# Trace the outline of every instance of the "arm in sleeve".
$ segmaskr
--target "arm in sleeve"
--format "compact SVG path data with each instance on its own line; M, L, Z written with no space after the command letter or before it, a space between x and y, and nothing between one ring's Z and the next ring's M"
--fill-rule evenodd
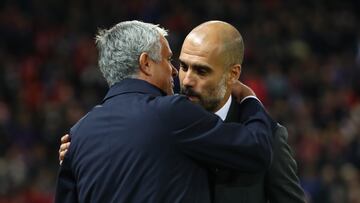
M176 121L169 123L168 127L175 138L178 147L186 154L194 159L208 164L249 172L264 171L269 166L272 155L271 136L271 127L269 118L262 106L256 99L247 99L242 103L248 109L244 117L248 118L246 124L234 123L223 123L219 117L211 113L207 112L199 106L191 103L184 97L178 96L177 99L173 99L170 111L172 119L165 113L165 120L171 119Z
M77 203L78 201L77 189L76 184L75 178L71 169L71 157L70 159L71 153L71 145L70 147L64 158L59 170L58 175L56 186L55 199L55 203Z
M300 185L299 180L297 176L297 165L292 153L291 149L287 142L287 132L285 128L281 126L278 126L274 134L274 141L273 152L274 154L273 161L266 175L265 191L268 193L268 196L271 203L276 202L299 203L305 203L305 197L304 192Z

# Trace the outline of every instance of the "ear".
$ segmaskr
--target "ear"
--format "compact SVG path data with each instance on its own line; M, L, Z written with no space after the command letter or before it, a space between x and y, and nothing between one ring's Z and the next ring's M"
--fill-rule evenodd
M231 82L231 85L235 82L239 80L241 73L241 66L240 64L236 64L231 67L230 66L229 76L229 80L227 81Z
M141 54L139 58L139 68L141 73L147 76L151 76L151 71L152 73L150 65L151 61L149 60L151 60L149 56L146 52L145 52L141 53Z

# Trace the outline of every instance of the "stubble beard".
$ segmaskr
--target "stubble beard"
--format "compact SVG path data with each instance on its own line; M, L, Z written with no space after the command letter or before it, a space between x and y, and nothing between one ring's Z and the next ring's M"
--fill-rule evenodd
M215 87L208 89L202 94L198 92L196 92L191 88L186 87L182 86L181 87L180 93L186 96L192 96L197 98L198 100L192 102L200 105L205 109L210 112L215 112L216 109L218 109L221 102L223 100L226 93L226 78L224 75L221 79L219 84ZM215 95L211 95L215 93Z

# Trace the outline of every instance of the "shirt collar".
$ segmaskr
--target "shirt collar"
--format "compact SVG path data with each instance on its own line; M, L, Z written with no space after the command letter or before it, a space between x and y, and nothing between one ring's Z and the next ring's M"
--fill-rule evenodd
M230 108L231 103L232 99L232 98L231 94L230 96L224 106L223 106L216 112L214 113L217 115L224 121L227 115Z

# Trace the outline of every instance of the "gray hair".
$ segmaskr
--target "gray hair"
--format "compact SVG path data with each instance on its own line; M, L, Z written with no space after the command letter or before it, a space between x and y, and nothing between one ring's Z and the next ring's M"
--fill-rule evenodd
M101 71L109 86L110 86L126 78L134 78L137 76L139 64L139 57L144 52L148 53L151 59L157 62L161 61L161 45L160 36L167 36L167 31L157 25L142 22L134 20L135 21L127 21L121 22L109 29L99 30L99 31L96 37L96 43L99 53L99 58L98 63Z

